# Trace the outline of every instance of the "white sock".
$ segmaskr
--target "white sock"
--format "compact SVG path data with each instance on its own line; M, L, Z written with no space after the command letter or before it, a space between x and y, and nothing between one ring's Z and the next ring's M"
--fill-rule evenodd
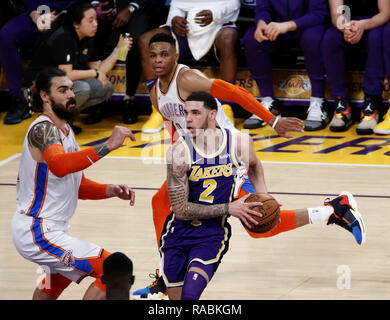
M330 206L319 206L321 207L309 208L308 207L309 220L310 224L314 224L312 223L327 221L332 213L333 213L333 208Z

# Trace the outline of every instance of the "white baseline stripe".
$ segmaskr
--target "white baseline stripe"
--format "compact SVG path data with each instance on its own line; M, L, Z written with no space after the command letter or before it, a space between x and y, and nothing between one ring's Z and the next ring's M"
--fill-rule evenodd
M2 161L0 161L0 167L10 162L15 159L16 159L21 156L21 153L17 153Z
M309 162L297 162L277 161L261 161L262 163L273 164L280 164L301 165L311 165L338 166L342 166L363 167L376 167L380 168L381 167L386 168L390 167L390 163L389 165L371 164L361 164L339 163L331 163ZM164 161L165 163L166 158L141 157L116 156L107 156L104 158L119 159L135 160L154 161Z

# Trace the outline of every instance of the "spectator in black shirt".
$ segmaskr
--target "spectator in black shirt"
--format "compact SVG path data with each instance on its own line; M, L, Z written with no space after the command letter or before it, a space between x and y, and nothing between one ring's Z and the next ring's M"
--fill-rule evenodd
M109 81L106 75L114 66L117 60L116 53L122 39L119 39L117 46L114 50L105 60L101 61L96 57L93 38L97 30L97 21L95 8L90 3L75 3L68 11L63 19L58 18L59 27L53 27L53 31L48 36L41 44L33 58L25 74L25 86L31 84L39 70L45 67L53 66L65 71L74 84L73 92L74 91L77 105L81 111L89 107L98 105L109 99L114 90L112 83ZM94 108L86 120L87 124L98 123L101 119L99 108ZM132 41L129 41L129 49L130 49ZM77 132L80 129L75 128Z

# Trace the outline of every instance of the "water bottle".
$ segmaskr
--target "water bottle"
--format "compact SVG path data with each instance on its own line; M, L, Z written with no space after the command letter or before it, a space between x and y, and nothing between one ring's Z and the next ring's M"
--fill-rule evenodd
M119 49L118 48L117 56L117 60L124 61L126 61L127 56L128 52L128 44L130 40L130 35L129 33L125 33L125 35L121 42L121 45Z

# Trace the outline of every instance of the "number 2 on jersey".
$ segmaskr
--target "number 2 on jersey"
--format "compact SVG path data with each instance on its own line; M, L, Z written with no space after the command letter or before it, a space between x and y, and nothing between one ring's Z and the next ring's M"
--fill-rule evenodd
M216 189L217 185L217 182L213 179L205 179L203 183L203 187L207 189L200 194L199 199L199 201L201 201L209 203L213 203L214 197L215 196L209 195Z

